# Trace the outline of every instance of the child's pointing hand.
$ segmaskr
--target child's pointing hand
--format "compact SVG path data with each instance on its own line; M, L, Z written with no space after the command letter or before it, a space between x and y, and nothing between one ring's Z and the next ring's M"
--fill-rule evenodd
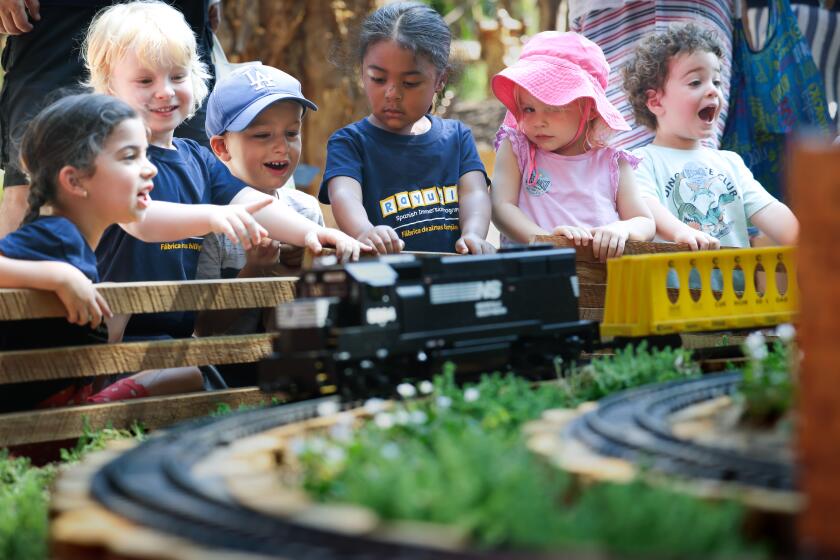
M223 234L234 243L241 243L243 248L247 250L256 245L268 235L267 230L258 223L252 215L273 202L272 198L266 197L259 200L245 204L232 204L225 206L215 206L210 216L209 226L211 232Z

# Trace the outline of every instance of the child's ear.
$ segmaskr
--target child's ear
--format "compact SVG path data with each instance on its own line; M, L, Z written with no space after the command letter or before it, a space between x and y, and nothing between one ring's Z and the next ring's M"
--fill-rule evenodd
M83 176L79 170L72 166L68 165L61 168L58 173L58 189L70 195L85 198L89 195L82 182Z
M215 154L222 162L226 162L230 161L231 157L226 145L225 137L221 135L214 135L209 140L211 148Z
M441 93L445 86L450 76L450 70L451 69L447 68L439 75L435 87L435 93Z
M660 116L663 110L661 102L662 94L663 94L662 90L658 90L648 89L646 92L647 99L646 100L646 105L649 110L656 116Z

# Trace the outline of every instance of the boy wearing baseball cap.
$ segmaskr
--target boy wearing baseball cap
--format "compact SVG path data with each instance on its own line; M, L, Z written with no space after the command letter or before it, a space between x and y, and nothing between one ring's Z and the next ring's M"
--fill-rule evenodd
M302 120L308 109L317 110L317 106L303 96L300 82L292 76L273 67L257 64L238 69L219 82L208 99L205 126L214 153L228 168L233 175L255 189L283 200L293 209L305 217L323 226L324 219L317 201L314 197L290 188L282 188L292 177L300 158ZM246 251L241 245L232 243L222 235L211 234L205 238L198 263L197 279L237 278L265 276L278 261L292 268L299 266L302 250L283 245L268 239L261 245ZM196 322L196 333L200 335L253 333L262 331L265 318L260 310L228 310L200 313ZM254 381L246 377L228 375L224 372L228 384L237 385Z

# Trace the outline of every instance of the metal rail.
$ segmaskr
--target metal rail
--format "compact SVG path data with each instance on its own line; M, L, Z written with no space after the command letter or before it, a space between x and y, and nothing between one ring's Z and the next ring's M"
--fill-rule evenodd
M252 553L287 559L366 560L389 558L404 560L439 559L488 559L517 558L517 555L474 552L456 552L377 540L363 536L351 536L304 526L247 508L226 494L222 481L196 477L192 467L215 450L242 438L286 424L314 417L319 403L336 399L326 398L187 423L150 439L104 466L93 478L92 495L108 509L134 522L210 548Z
M743 378L740 372L711 375L696 379L675 381L626 391L601 400L597 408L574 421L566 429L569 434L599 453L628 460L651 469L671 474L733 482L778 490L795 490L795 475L793 465L772 458L744 454L736 450L693 442L676 436L671 429L669 419L672 414L693 405L735 392Z

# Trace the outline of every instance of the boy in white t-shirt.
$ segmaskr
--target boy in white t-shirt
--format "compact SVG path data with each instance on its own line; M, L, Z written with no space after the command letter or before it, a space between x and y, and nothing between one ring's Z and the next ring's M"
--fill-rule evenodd
M654 142L634 152L643 160L636 170L636 182L654 217L657 229L657 239L688 244L693 250L715 248L722 246L749 247L748 220L776 244L795 244L798 237L798 222L789 208L774 198L755 179L738 154L706 147L700 142L712 137L723 103L720 80L722 48L715 34L689 23L652 36L638 46L635 56L623 70L624 85L637 122L655 131Z

